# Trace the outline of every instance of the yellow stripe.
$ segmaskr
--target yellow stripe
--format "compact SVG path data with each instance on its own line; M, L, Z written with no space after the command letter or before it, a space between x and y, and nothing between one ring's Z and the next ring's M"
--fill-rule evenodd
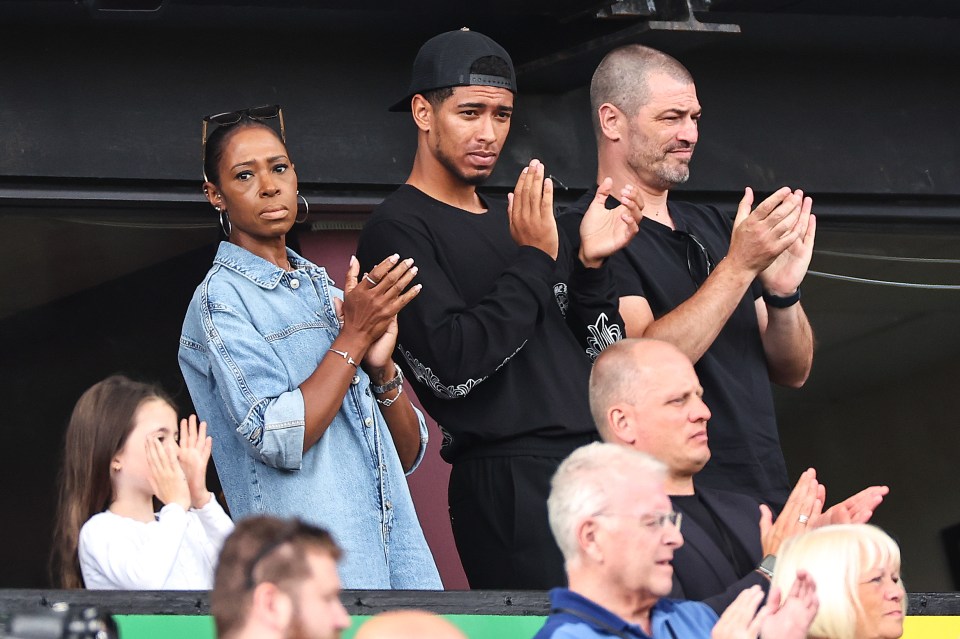
M903 639L960 639L960 616L909 616L905 618Z

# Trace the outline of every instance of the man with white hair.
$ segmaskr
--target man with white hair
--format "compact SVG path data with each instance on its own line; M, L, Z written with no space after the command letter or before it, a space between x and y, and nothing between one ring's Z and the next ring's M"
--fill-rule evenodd
M552 481L548 509L551 529L564 557L569 587L551 590L551 615L534 639L585 639L612 637L643 639L666 637L693 639L710 637L719 617L704 603L663 599L672 590L672 557L684 541L680 533L681 516L673 511L664 487L666 467L645 453L612 444L594 443L577 449L561 464ZM744 594L754 608L744 615L744 605L734 606L729 617L725 612L722 636L757 636L748 632L727 634L737 619L758 630L762 621L764 635L781 639L803 638L817 607L813 583L804 575L799 575L789 598L775 613L780 598L753 617L760 600L757 588Z

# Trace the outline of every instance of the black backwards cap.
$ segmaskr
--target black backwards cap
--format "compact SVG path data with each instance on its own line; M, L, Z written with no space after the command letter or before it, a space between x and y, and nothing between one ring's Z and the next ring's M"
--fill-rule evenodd
M505 88L516 94L516 76L512 61L506 50L490 38L477 32L463 28L437 35L426 42L420 49L414 62L410 87L406 96L388 109L393 112L411 111L411 100L414 95L437 89L460 86L491 86ZM509 67L510 77L473 73L469 70L478 59L491 56L500 57Z

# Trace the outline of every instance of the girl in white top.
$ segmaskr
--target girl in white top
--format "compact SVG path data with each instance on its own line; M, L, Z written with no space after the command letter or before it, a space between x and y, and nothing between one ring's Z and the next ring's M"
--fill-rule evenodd
M205 475L212 445L203 421L198 425L196 416L181 420L177 444L177 414L169 397L159 388L114 375L88 389L76 405L67 430L55 553L60 586L68 588L85 587L92 589L211 589L219 549L234 525L206 487ZM155 514L154 496L165 505Z

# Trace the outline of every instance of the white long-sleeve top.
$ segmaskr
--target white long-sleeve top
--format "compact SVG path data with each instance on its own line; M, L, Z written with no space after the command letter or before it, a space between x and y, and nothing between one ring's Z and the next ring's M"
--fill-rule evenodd
M232 521L212 496L203 508L186 511L178 504L168 504L159 511L154 522L142 522L107 511L95 515L84 524L80 532L78 554L85 586L89 589L162 590L203 590L212 588L214 572L221 546L234 527Z

